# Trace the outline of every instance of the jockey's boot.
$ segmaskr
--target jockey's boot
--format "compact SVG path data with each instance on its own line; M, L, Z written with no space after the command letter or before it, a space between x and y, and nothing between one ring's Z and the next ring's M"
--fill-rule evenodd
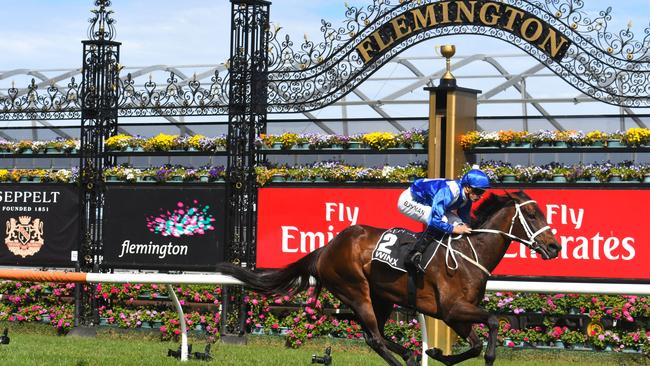
M426 231L423 232L414 245L413 249L408 253L405 263L407 267L415 267L418 271L423 272L425 271L421 264L422 256L429 244L435 237L432 233Z

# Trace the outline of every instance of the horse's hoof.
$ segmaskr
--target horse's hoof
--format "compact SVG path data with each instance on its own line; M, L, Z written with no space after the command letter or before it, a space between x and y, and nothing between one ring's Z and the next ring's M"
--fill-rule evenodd
M420 364L417 356L411 356L407 361L406 366L419 366Z
M429 357L437 360L439 357L443 355L443 353L441 349L437 348L432 348L425 351L425 352Z

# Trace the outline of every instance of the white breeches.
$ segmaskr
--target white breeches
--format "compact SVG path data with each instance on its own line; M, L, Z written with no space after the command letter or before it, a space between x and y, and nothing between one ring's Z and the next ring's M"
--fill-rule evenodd
M403 214L426 225L428 225L432 210L431 206L426 205L416 202L413 198L409 187L400 196L398 200L398 210ZM445 222L450 222L455 226L462 223L462 219L452 211L447 211L441 220Z

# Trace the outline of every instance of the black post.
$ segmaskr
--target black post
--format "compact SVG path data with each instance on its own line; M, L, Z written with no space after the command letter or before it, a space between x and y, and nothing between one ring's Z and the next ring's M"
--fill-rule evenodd
M231 24L231 37L229 101L229 122L228 137L227 222L226 227L229 246L226 251L226 259L233 263L251 268L255 268L256 243L255 232L257 213L257 188L255 168L260 158L254 143L257 136L266 131L267 113L268 56L270 33L270 2L259 0L231 0L232 5ZM238 305L233 311L241 311Z
M80 163L79 172L81 185L80 194L82 226L77 266L77 271L99 271L99 260L102 248L102 215L104 191L103 168L115 164L114 159L104 155L104 139L117 134L118 116L118 104L120 43L112 41L115 35L114 22L111 16L113 12L107 9L111 4L111 0L96 0L88 32L89 40L83 41L83 58L81 92L81 132ZM76 299L75 325L89 325L95 323L96 316L92 289L85 291L77 284Z

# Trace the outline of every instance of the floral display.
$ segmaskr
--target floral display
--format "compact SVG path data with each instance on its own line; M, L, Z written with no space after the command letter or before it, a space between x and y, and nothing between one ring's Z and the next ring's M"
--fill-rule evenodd
M607 146L608 141L617 140L630 147L647 146L650 142L650 129L642 128L632 128L626 131L609 133L598 131L583 132L579 131L558 131L542 130L533 132L506 130L488 132L484 131L471 131L459 137L459 142L465 150L484 147L601 146ZM298 134L290 131L279 135L263 134L256 138L255 144L262 149L279 148L283 149L360 148L372 149L380 151L397 148L409 148L422 149L427 145L428 134L426 130L415 129L398 133L388 132L375 132L351 135ZM211 152L226 151L227 136L207 137L202 135L186 136L161 134L150 138L120 134L107 138L104 145L108 151L126 152L133 151L161 152L180 151L188 151ZM47 141L24 141L12 142L0 139L0 153L43 153L51 150L68 153L79 150L79 140L65 139L60 138Z
M220 166L206 166L198 168L185 167L178 165L165 165L155 168L138 169L125 165L105 169L104 174L105 180L109 182L136 182L153 183L176 182L199 183L216 182L223 181L225 177L224 167Z
M22 182L45 183L72 183L78 181L78 171L77 167L72 169L45 170L43 169L13 169L9 170L5 169L0 169L0 182L9 183Z
M650 140L650 129L642 128L631 128L623 135L622 139L625 144L629 146L638 146L647 145Z
M461 136L459 142L464 149L467 150L484 147L534 147L555 146L559 147L576 146L608 146L609 143L614 147L619 147L612 141L617 141L621 142L626 146L632 147L647 146L650 141L650 129L642 128L632 128L624 132L619 132L607 133L599 131L592 131L585 133L581 131L558 131L542 130L533 132L505 130L493 132L477 131L471 131Z
M347 149L356 148L362 148L378 150L384 150L394 148L413 148L422 149L426 145L427 139L427 132L423 130L415 129L398 133L386 132L374 132L363 134L358 134L349 136L345 135L299 134L288 132L279 135L265 134L259 136L256 140L256 145L261 148L266 149L278 148L285 149L300 149L343 148Z
M339 161L327 161L301 166L288 167L286 166L277 166L273 167L261 166L256 168L257 180L261 187L270 182L282 182L286 181L293 182L346 182L350 181L373 182L384 182L407 183L416 178L421 178L426 176L426 167L422 164L413 164L405 166L388 166L373 168L351 166Z
M569 165L557 163L551 163L539 166L531 166L515 165L499 161L483 161L478 165L490 178L492 182L550 183L548 182L592 183L641 182L650 184L650 164L638 164L628 161L615 164L610 162L587 164L578 163ZM406 183L426 176L426 162L414 163L404 166L365 167L349 165L339 161L326 161L296 166L258 166L255 170L260 187L272 182L300 182L304 183L325 182L339 183L359 182ZM107 182L192 183L224 182L226 175L224 166L205 166L197 168L175 165L147 168L135 168L123 165L104 169L104 177ZM77 168L52 170L36 169L0 169L0 182L7 183L25 182L34 183L76 183L79 177ZM466 164L460 173L463 174L471 168L471 164Z
M498 338L505 347L553 347L638 352L650 355L650 332L644 329L645 319L650 318L650 297L634 296L570 294L533 294L506 292L486 293L481 305L502 319L512 319L529 316L525 326L519 329L507 321L500 321ZM363 332L359 323L349 317L350 313L329 291L322 291L316 300L313 288L296 296L267 296L251 291L245 293L244 300L247 304L246 325L250 333L284 337L287 346L297 348L315 338L327 336L349 339L363 339ZM159 332L162 340L177 340L180 334L180 321L170 301L167 287L157 285L100 283L92 286L98 304L99 325L127 329L148 329ZM76 284L34 283L0 280L0 292L6 299L0 306L0 321L19 323L38 322L48 324L64 335L72 328L74 309L69 300L73 295ZM222 293L221 287L212 285L173 286L174 293L186 308L185 319L189 331L205 334L212 342L219 337L221 322L220 308ZM415 351L421 348L421 328L416 319L400 320L391 317L386 323L384 333L388 339ZM587 319L586 323L598 325L584 329L575 322L567 324L561 322L561 315ZM484 341L487 337L487 325L479 324L474 328ZM396 307L402 319L405 315Z
M119 134L106 139L105 146L108 151L132 151L136 152L140 151L155 152L186 151L214 152L226 150L226 136L212 138L201 135L195 135L190 137L177 135L168 135L162 133L154 137L149 138Z
M488 175L493 182L519 182L528 183L551 182L604 182L633 181L650 183L650 164L636 164L630 161L626 161L616 164L608 162L589 164L585 165L581 163L569 165L557 163L551 163L540 166L531 166L515 165L499 161L484 161L479 164L480 168ZM462 169L463 174L471 169L471 165L467 164Z
M0 139L0 154L28 154L35 153L33 154L44 153L71 153L79 151L80 141L75 139L70 139L58 138L53 140L41 141L36 141L22 140L17 142L13 142L2 139Z

